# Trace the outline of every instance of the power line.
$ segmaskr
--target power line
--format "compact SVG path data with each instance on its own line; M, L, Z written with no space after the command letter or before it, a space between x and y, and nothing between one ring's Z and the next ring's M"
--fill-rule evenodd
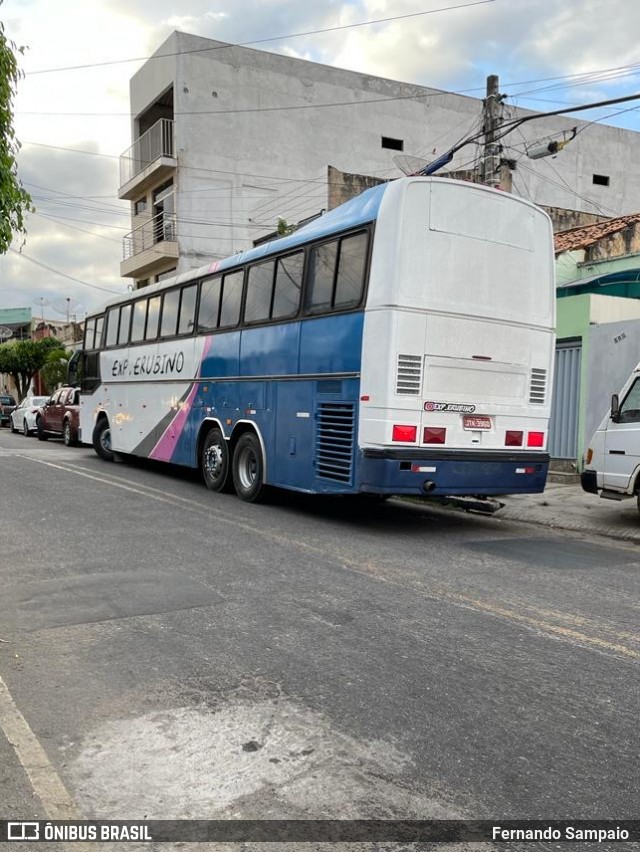
M52 273L66 278L87 287L106 292L112 295L118 295L117 291L99 286L76 278L61 271L47 265L15 249L10 248L11 252L40 267Z
M174 56L201 53L237 47L244 47L287 39L327 33L401 20L492 3L497 0L473 0L462 4L384 18L320 29L265 38L233 44L229 43L217 44L207 48L201 48L164 54L136 57L70 66L46 69L40 69L29 72L24 76L65 71L78 70L155 59L162 59Z

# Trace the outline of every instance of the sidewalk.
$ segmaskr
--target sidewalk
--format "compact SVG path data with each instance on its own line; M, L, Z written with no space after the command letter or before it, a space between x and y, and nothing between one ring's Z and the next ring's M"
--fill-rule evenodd
M622 540L640 542L640 518L635 497L620 502L603 499L596 495L584 493L579 485L571 485L548 483L543 494L513 495L497 498L506 505L495 513L496 518L529 522L556 528L582 532L592 535L602 535Z

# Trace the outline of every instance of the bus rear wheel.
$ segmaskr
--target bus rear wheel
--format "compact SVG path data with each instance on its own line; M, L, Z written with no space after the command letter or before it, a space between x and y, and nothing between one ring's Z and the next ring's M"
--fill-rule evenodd
M93 433L93 446L96 453L103 459L107 461L113 461L115 455L112 449L110 427L108 420L103 417L97 424Z
M265 497L267 489L264 482L264 461L260 443L256 435L250 431L240 437L236 445L233 457L233 481L237 494L243 501L255 503L262 501Z
M215 427L205 436L200 455L200 466L204 482L208 489L215 492L221 492L231 490L232 484L230 472L228 444L219 428Z

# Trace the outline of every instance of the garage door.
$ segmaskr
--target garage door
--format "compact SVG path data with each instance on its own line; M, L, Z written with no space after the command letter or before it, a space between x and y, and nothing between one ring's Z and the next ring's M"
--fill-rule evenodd
M552 458L576 460L578 456L578 424L581 352L581 341L559 341L556 346L555 361L555 369L549 439L549 451Z

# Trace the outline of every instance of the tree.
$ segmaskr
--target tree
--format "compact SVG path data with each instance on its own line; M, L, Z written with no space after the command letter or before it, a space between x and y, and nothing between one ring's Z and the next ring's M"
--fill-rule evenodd
M25 214L33 209L30 196L23 187L18 177L16 158L21 145L16 137L13 125L13 102L18 81L23 75L18 66L16 53L24 54L24 49L5 37L4 24L0 20L0 254L6 253L12 241L14 234L26 235Z
M47 362L48 358L56 353L60 358L60 354L65 352L65 347L56 338L45 338L37 341L23 340L5 343L0 346L0 373L5 373L10 375L16 387L20 401L25 397L32 379Z
M68 365L72 352L66 349L55 348L48 352L46 361L40 371L40 375L43 385L43 393L52 393L56 386L67 382Z

